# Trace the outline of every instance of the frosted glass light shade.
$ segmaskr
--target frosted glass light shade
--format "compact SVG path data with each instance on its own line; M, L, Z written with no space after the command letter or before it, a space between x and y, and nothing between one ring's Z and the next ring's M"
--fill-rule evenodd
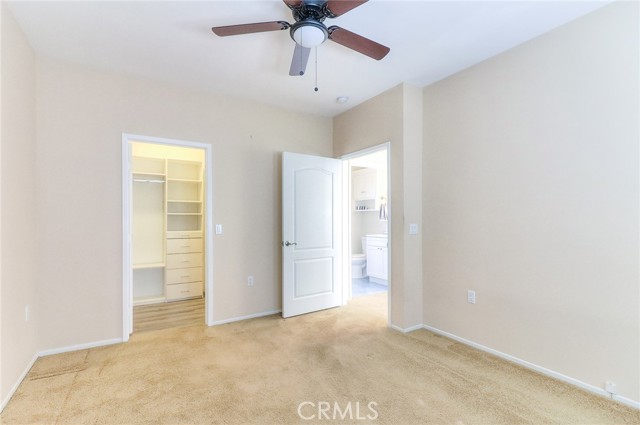
M294 30L293 34L293 38L296 43L303 47L310 48L315 47L321 44L326 40L327 36L326 30L323 30L323 28L313 25L302 25Z

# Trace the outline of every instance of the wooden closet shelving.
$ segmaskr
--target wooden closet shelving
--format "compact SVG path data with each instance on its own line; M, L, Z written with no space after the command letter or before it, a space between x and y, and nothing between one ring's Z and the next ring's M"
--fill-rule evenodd
M132 157L133 213L132 267L133 279L134 305L140 305L198 297L202 296L204 287L203 252L203 163L196 161L139 157Z

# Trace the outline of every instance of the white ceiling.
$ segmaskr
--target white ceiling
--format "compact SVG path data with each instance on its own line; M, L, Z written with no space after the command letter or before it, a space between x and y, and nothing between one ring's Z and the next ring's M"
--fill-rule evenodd
M610 1L391 1L373 0L336 19L326 20L327 25L338 25L392 48L390 54L379 62L329 41L318 47L318 92L314 91L316 77L313 51L305 77L292 77L288 75L294 44L287 31L251 34L222 38L213 35L210 28L216 26L277 20L293 21L289 9L279 0L235 1L153 1L70 1L20 1L8 2L9 7L35 50L41 54L120 73L128 73L218 93L222 93L323 116L334 116L402 82L423 86L436 81L517 45L598 8ZM344 105L336 102L337 96L348 96L351 100Z

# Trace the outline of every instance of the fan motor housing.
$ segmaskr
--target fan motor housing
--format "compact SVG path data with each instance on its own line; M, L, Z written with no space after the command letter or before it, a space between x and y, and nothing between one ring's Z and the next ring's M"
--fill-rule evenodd
M328 15L326 11L327 0L307 0L302 3L299 7L292 9L292 13L295 21L303 21L307 19L313 19L317 21L322 22Z

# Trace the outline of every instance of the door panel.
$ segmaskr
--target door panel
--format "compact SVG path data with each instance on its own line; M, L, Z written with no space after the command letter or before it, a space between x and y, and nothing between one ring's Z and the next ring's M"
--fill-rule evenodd
M335 159L283 152L283 317L294 316L341 305L342 297L341 268L342 264L340 231L342 231L341 214L342 162Z
M327 294L332 292L334 287L333 274L333 263L332 258L322 258L306 260L299 260L294 262L294 297L297 298Z
M294 178L295 186L294 206L294 227L296 246L296 250L309 249L329 249L333 246L332 236L333 219L332 212L333 203L331 202L333 191L333 175L322 169L313 168L296 170Z

